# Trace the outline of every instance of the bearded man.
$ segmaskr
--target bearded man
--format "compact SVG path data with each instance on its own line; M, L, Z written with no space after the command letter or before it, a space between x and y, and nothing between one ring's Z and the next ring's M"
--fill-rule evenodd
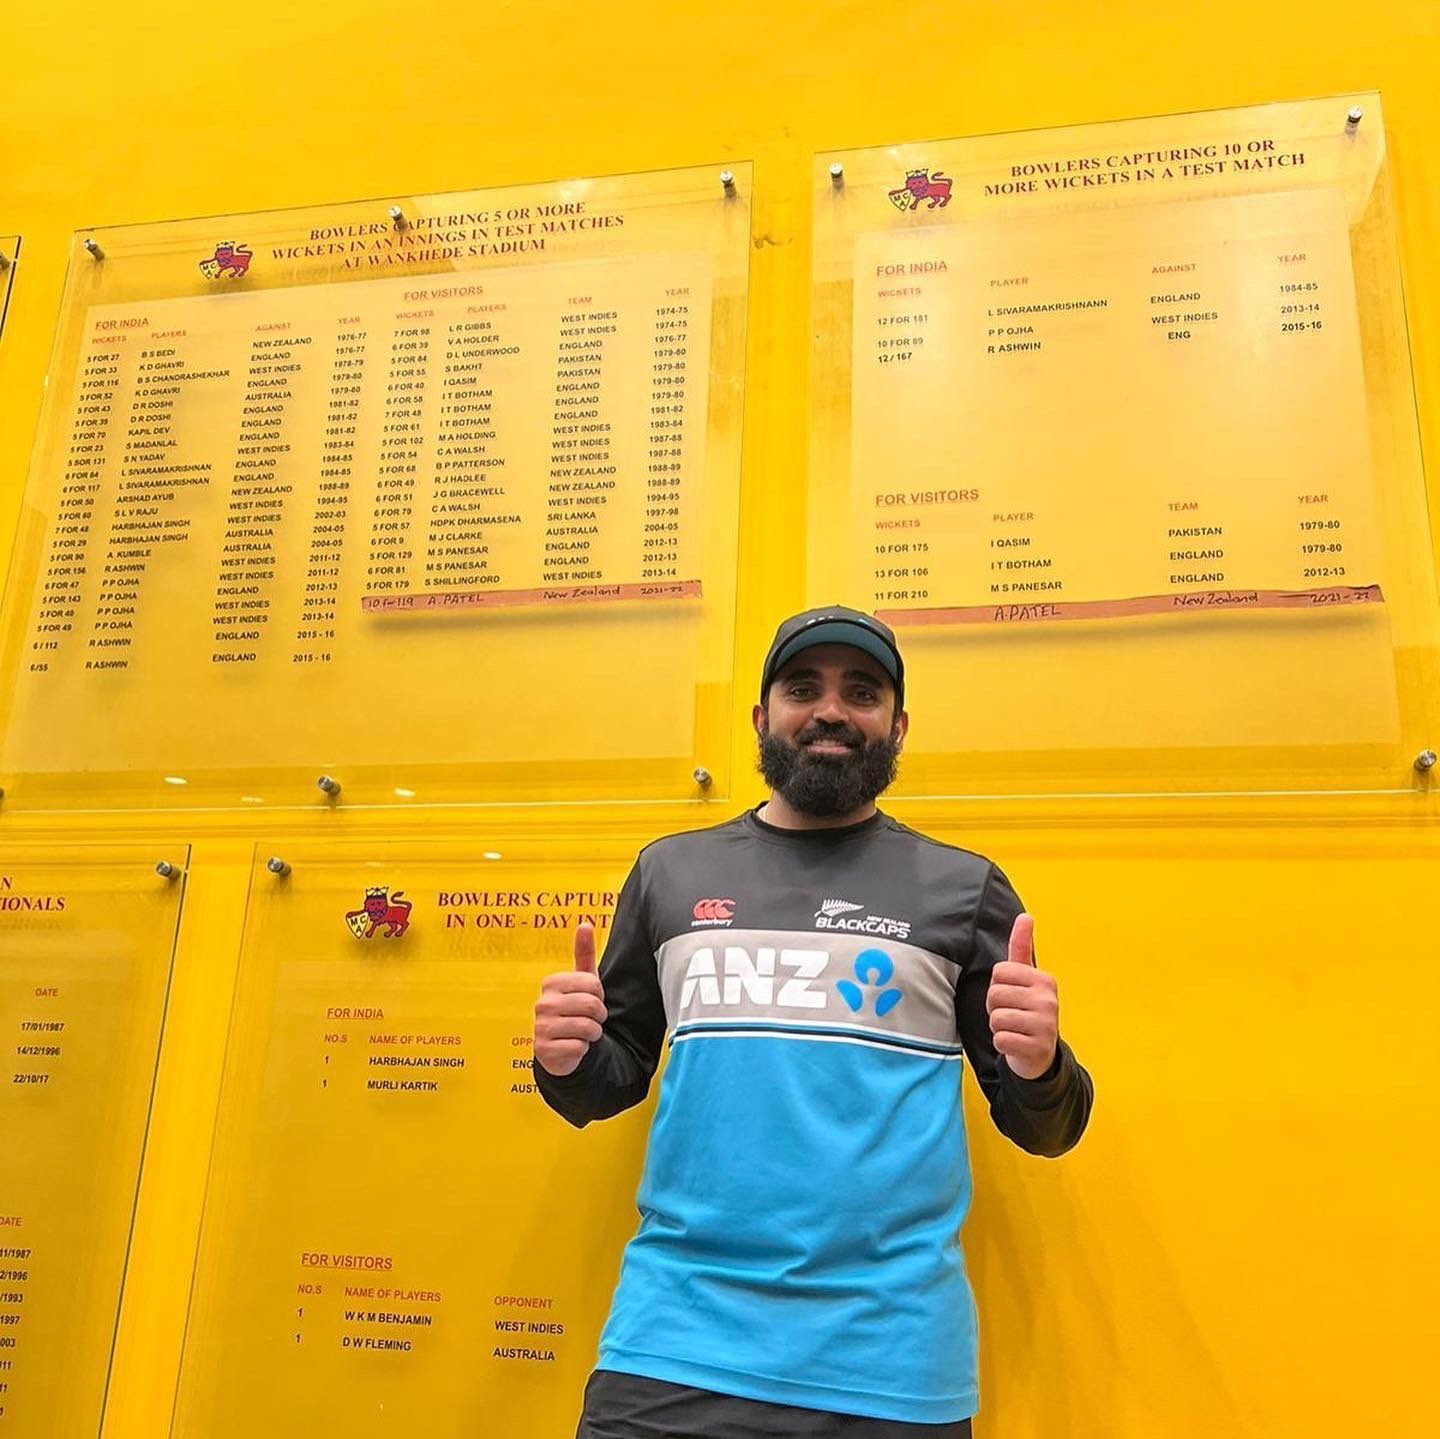
M643 849L623 888L597 975L593 930L577 931L573 969L547 977L535 1008L535 1076L544 1101L577 1127L622 1111L644 1099L668 1035L670 1051L638 1196L641 1225L627 1247L576 1439L967 1439L978 1404L975 1309L958 1236L972 1193L959 1087L966 1058L999 1130L1027 1152L1055 1158L1077 1143L1091 1113L1092 1081L1059 1035L1056 981L1034 963L1031 922L1005 875L988 859L917 833L876 809L875 800L893 781L908 726L902 658L892 630L869 615L833 605L786 619L768 651L753 719L769 801L720 826L660 839Z

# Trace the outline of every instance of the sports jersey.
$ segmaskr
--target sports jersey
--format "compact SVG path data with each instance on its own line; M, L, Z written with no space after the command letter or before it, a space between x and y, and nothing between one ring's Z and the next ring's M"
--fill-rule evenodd
M968 1418L978 1408L975 1311L958 1236L972 1193L959 1083L967 1059L1000 1130L1030 1153L1057 1156L1078 1141L1091 1111L1091 1080L1062 1041L1049 1074L1030 1082L1014 1074L993 1049L985 1002L991 968L1006 957L1010 930L1022 907L1006 877L986 858L927 838L881 813L840 829L786 830L766 824L754 811L712 828L663 838L643 849L622 890L599 972L608 1015L602 1035L572 1074L557 1078L535 1064L537 1086L548 1104L576 1126L612 1115L644 1099L668 1035L670 1049L637 1198L641 1225L626 1249L611 1312L601 1338L598 1368L762 1401L925 1424Z

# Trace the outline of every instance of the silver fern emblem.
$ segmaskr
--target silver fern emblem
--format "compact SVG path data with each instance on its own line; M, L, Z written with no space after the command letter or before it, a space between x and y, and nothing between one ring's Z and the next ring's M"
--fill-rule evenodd
M832 918L842 914L854 912L863 909L863 905L836 898L823 900L819 911L826 916Z

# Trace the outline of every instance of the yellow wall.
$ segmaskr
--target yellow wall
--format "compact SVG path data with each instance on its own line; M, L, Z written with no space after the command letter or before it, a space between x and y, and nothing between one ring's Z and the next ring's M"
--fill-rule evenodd
M882 3L468 3L312 5L266 1L209 9L174 0L134 0L126 6L31 6L0 26L0 229L25 241L0 356L0 553L13 535L73 228L748 158L757 161L739 607L736 771L746 773L748 683L775 617L804 602L802 522L806 415L809 155L818 149L1235 105L1376 86L1385 97L1423 442L1440 454L1440 89L1440 8L1430 0L1157 6L1152 0L886 0ZM1003 858L1038 917L1041 960L1060 975L1064 1026L1097 1078L1098 1109L1086 1143L1061 1165L1030 1162L987 1134L975 1146L979 1200L966 1238L981 1302L986 1438L1431 1433L1436 1170L1428 1081L1439 1005L1434 924L1440 806L1434 793L1378 810L1331 801L1213 805L1122 803L1019 809L899 806L902 816ZM383 830L383 820L321 815L277 822L255 837L220 819L127 827L195 842L174 994L105 1439L155 1439L168 1420L252 838ZM749 780L730 806L632 813L614 824L635 838L719 817L755 794ZM41 830L0 819L0 843ZM547 814L557 828L610 821Z

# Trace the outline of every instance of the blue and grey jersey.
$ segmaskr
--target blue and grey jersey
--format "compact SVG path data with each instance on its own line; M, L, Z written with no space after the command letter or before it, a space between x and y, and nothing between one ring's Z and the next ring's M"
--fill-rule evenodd
M968 1060L1000 1130L1030 1153L1057 1156L1078 1141L1091 1111L1091 1081L1063 1041L1050 1073L1032 1082L1017 1077L993 1049L985 1001L991 968L1006 957L1010 930L1022 906L1004 875L984 857L928 839L881 813L846 829L791 831L769 826L753 812L711 829L667 837L644 849L623 888L600 969L608 1015L603 1035L571 1076L535 1072L544 1100L576 1126L612 1115L644 1099L668 1034L670 1049L637 1201L642 1222L626 1250L598 1367L774 1403L920 1423L955 1421L976 1412L976 1319L957 1234L970 1203L969 1163L960 1100L961 1071Z

